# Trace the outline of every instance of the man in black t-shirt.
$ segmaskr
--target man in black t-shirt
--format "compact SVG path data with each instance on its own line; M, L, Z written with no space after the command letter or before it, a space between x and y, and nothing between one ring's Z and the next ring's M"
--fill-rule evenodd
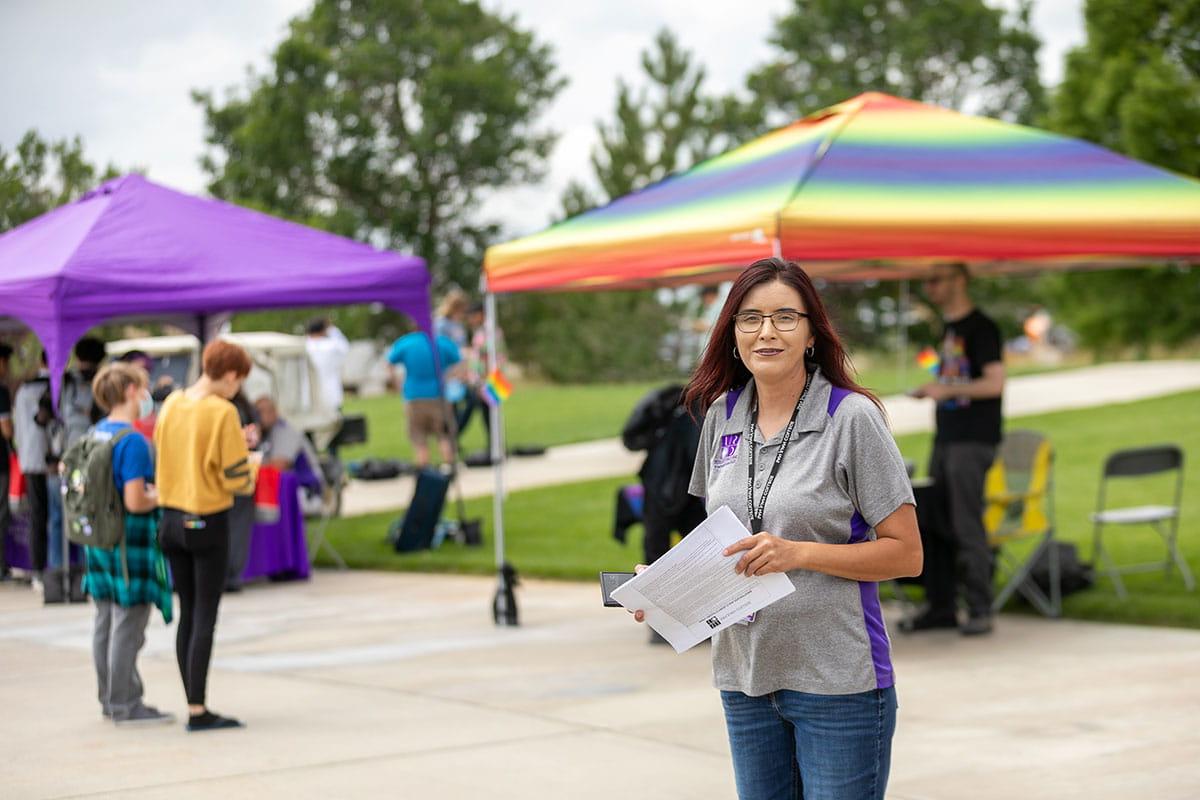
M958 626L956 614L956 585L961 585L969 619L958 628L965 635L986 634L992 630L992 557L982 519L985 475L992 463L1002 434L1001 399L1005 378L1000 331L994 321L975 308L968 293L969 273L964 264L938 265L924 283L928 298L943 312L944 328L939 349L938 379L911 392L916 397L930 398L936 402L936 434L929 470L941 502L941 536L926 536L924 580L929 608L901 626L908 631Z
M11 411L11 397L6 383L10 360L13 350L9 345L0 342L0 580L5 580L9 572L6 551L10 517L8 493L10 482L9 459L10 445L13 435L13 425Z

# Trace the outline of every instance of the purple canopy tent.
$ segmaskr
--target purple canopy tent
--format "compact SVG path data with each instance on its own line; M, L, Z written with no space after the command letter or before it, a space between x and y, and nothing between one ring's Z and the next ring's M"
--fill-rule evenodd
M122 317L183 318L202 336L205 319L224 312L376 302L410 316L425 333L431 333L429 277L422 259L387 251L221 201L190 196L153 183L137 174L111 180L80 198L0 236L0 314L19 319L36 333L45 348L55 392L75 341L94 326Z

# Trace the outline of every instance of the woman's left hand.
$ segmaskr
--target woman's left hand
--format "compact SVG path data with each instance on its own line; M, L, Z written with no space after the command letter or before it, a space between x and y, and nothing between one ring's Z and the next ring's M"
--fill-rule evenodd
M804 543L787 540L766 532L761 532L743 539L725 549L724 554L729 556L741 551L747 551L734 567L737 573L750 576L789 571L800 567L800 552Z

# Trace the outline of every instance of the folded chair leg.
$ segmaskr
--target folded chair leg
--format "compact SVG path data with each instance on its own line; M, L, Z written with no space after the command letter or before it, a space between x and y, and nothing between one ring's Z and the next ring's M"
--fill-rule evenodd
M338 569L343 571L348 570L348 565L337 550L333 547L331 543L323 539L321 542L320 547L324 549L330 557L336 564Z
M1118 597L1122 600L1127 599L1127 593L1123 581L1115 564L1112 560L1103 546L1100 539L1099 534L1097 534L1093 557L1094 562L1098 564L1102 561L1107 567L1100 570L1101 574L1108 576L1113 583Z
M312 540L309 550L309 557L310 565L314 564L320 551L324 549L340 570L347 570L348 566L340 554L326 538L326 531L329 521L329 517L323 517Z
M993 603L993 611L998 612L1013 594L1018 591L1046 617L1059 617L1059 611L1054 601L1049 598L1031 578L1033 568L1043 552L1049 547L1049 554L1051 578L1051 592L1056 594L1057 572L1057 552L1051 545L1053 541L1048 538L1043 540L1033 552L1012 575Z
M1050 573L1050 588L1051 592L1050 603L1053 617L1060 617L1062 612L1061 579L1061 566L1058 548L1053 546L1054 542L1051 537L1050 542L1051 546L1049 555Z
M1195 583L1193 575L1186 561L1182 556L1178 549L1175 535L1163 535L1168 549L1169 558L1167 562L1167 566L1168 578L1172 560L1178 568L1183 579L1186 590L1192 592L1195 588Z
M993 612L999 612L1012 596L1020 587L1020 582L1016 579L1021 576L1021 571L1010 573L1010 577L993 600L992 608ZM1009 560L1004 554L1002 547L997 553L997 559L1003 560L1007 566Z

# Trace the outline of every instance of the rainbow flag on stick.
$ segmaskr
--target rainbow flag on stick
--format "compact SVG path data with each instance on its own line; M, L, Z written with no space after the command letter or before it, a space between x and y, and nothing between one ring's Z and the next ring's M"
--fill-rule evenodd
M488 375L483 388L483 395L485 400L489 405L494 407L498 406L508 399L512 391L512 386L498 369L494 369Z
M923 369L928 371L933 375L937 375L940 364L940 359L937 351L930 347L926 347L918 353L916 358L917 364Z

